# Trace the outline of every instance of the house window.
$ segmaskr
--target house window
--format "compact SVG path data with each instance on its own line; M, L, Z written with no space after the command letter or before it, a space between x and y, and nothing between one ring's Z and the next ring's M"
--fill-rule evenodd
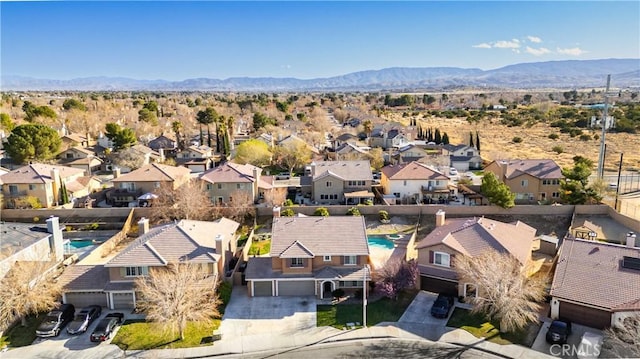
M161 185L160 182L155 182L154 184L154 188L160 188Z
M329 262L333 259L332 258L329 254L329 256L325 255L324 257L323 255L323 261L328 262Z
M238 183L239 184L236 184L237 189L242 189L242 184Z
M396 198L400 198L400 193L394 193L394 195Z
M523 187L527 187L528 185L528 180L522 180L521 182L521 186Z
M215 201L219 204L222 204L223 202L223 197L217 197L217 201Z
M472 151L467 151L467 156L471 157L472 156L474 155L474 152Z
M347 265L357 265L357 256L353 255L349 256L344 256L344 264Z
M364 282L360 281L339 281L339 287L344 288L360 288L364 285L361 284Z
M404 180L403 183L404 186L407 186L407 180Z
M332 182L328 181L326 183L326 187L331 187L332 186Z
M551 195L552 198L559 198L560 196L559 192L553 192Z
M218 183L217 186L218 189L222 189L222 184L220 183Z
M9 192L11 195L15 195L18 194L18 186L14 185L9 185Z
M441 266L448 267L450 267L450 256L448 253L440 252L435 252L434 255L434 264Z
M207 184L206 187L207 190L211 190L212 188L211 184Z
M135 191L136 188L135 183L131 182L124 182L120 184L120 188L123 189L130 191Z
M125 276L128 277L144 276L148 275L148 267L138 266L134 266L132 267L126 267L125 270Z
M32 184L29 184L29 190L33 191L34 190L36 189L36 185Z
M465 297L476 297L477 295L477 290L475 285L474 284L466 283L464 285L464 293L463 293Z
M304 262L303 258L291 258L290 265L290 267L304 267Z
M73 159L74 157L73 153L67 153L66 156L67 159Z

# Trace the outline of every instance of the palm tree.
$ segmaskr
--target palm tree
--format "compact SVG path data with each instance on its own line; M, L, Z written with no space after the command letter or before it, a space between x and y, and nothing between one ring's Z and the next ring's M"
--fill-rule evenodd
M371 134L373 129L373 125L371 121L369 120L365 120L363 123L363 127L364 131L367 136L367 140L369 138Z
M184 142L181 138L181 133L183 128L183 124L179 121L173 121L172 124L172 129L176 135L176 139L179 151L184 149Z

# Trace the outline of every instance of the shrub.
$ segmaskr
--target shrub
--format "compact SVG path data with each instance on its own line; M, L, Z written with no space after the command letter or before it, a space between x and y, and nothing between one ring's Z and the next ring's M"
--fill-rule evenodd
M287 207L293 206L294 204L294 202L290 199L286 199L285 203L284 201L284 206Z
M38 223L40 221L39 217L35 216L37 217L33 217L33 221L34 223Z
M320 207L315 210L313 215L316 216L321 216L325 217L329 216L329 212L327 208L323 207Z
M553 134L549 134L548 137L550 139L555 140L559 138L559 135L555 133L551 133Z
M521 137L517 137L517 136L513 138L512 141L514 143L521 143L523 141Z
M339 288L333 291L332 292L332 296L335 298L339 298L344 296L345 295L345 291L343 289Z
M564 150L562 146L557 145L552 148L552 151L557 152L555 153L560 154L564 152Z
M379 216L379 220L389 220L390 218L389 214L388 212L384 210L381 210L378 212Z
M291 208L288 208L281 211L281 216L288 217L292 217L296 214L295 213Z
M97 230L99 227L98 223L90 223L92 224L85 225L83 228L83 230Z
M373 201L371 199L367 199L364 204L368 206L372 206L373 205Z
M351 207L346 213L346 215L355 216L361 216L361 214L358 208L356 207Z
M579 139L582 141L589 141L593 138L589 135L587 134L584 134L580 135Z
M218 293L219 297L223 304L223 306L226 306L229 302L231 298L232 286L231 284L226 282L221 282L218 288Z

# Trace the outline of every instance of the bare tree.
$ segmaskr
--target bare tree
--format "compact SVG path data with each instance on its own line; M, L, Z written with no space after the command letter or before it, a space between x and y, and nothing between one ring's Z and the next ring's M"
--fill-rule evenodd
M609 354L616 357L625 358L636 358L640 357L640 313L637 313L625 318L621 324L607 329L604 331L605 339L605 348L611 351Z
M280 145L275 148L275 152L276 162L282 166L287 168L290 173L295 169L300 167L310 162L311 158L311 151L304 142L296 142L285 145Z
M407 262L399 257L392 257L382 267L374 272L374 281L376 285L376 291L389 298L396 299L400 292L407 289L414 288L417 279L419 275L417 264L414 260Z
M266 203L273 206L277 206L281 205L285 202L287 195L287 193L286 188L273 188L265 193L265 199L264 197L265 203Z
M173 333L178 332L181 340L185 339L184 332L188 322L204 322L221 316L217 308L221 303L216 293L216 277L208 270L209 266L185 262L187 263L171 263L165 268L151 268L148 277L141 277L136 280L136 288L140 295L140 299L137 303L140 309L147 315L147 319L160 323L169 331Z
M111 154L110 158L113 164L119 167L126 167L134 170L144 166L145 162L145 156L140 152L132 148L126 148Z
M0 329L5 328L19 318L22 320L22 325L26 327L26 316L30 314L35 314L49 310L53 308L59 303L58 300L61 290L59 283L53 281L53 272L49 271L54 263L47 261L19 261L15 262L5 277L0 280Z
M544 290L546 283L546 277L539 275L531 275L532 269L529 264L524 266L514 257L506 253L501 253L494 250L489 250L474 257L461 255L456 257L454 264L460 283L473 283L476 287L476 296L468 299L473 305L472 312L483 313L490 319L496 319L500 321L500 331L508 332L525 327L529 323L538 319L539 304L544 298Z
M213 207L207 193L204 189L202 182L195 179L192 179L174 190L171 184L163 184L157 189L155 193L158 197L153 200L151 210L151 220L160 222L177 219L204 220L211 219Z
M219 204L214 209L214 217L224 217L232 219L239 222L243 222L246 219L255 215L254 199L248 191L237 190L230 194L230 202L225 204Z

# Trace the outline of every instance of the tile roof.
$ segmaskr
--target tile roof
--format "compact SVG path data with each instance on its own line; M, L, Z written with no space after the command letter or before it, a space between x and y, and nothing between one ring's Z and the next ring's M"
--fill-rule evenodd
M564 177L561 172L561 167L554 161L550 159L528 159L526 160L514 160L497 162L500 164L505 164L506 162L507 168L505 174L506 179L511 179L519 176L523 174L528 174L534 177L542 179L558 179Z
M302 144L309 150L313 153L315 154L319 154L320 152L318 149L308 143L304 140L297 136L292 134L288 136L283 139L278 141L278 145L281 145L286 146L289 144Z
M462 218L446 219L444 225L436 228L415 246L419 249L429 247L441 243L465 255L472 256L478 255L487 250L491 249L512 254L521 264L526 264L531 256L532 245L535 238L536 230L522 222L505 223L485 218L474 218Z
M624 256L640 258L640 249L596 241L566 238L560 248L556 269L550 294L556 297L603 308L610 311L623 310L640 310L640 270L623 268L621 264Z
M419 263L418 267L420 274L423 275L430 276L438 278L444 278L452 280L458 280L457 271L449 269L439 268L432 266L420 265Z
M327 266L314 271L312 274L284 274L280 271L272 271L272 259L268 257L254 257L249 259L247 267L245 271L245 276L247 280L269 279L302 278L327 279L352 280L362 280L366 274L367 280L371 280L370 271L364 272L363 266L345 267L335 267Z
M202 180L213 183L253 183L255 180L253 170L257 169L261 172L261 168L248 164L238 164L230 162L227 162L220 166L206 171L200 177Z
M336 176L344 180L373 180L370 163L368 160L362 160L358 161L322 161L311 163L315 165L315 174L313 179L314 181L325 176L322 176L329 171Z
M272 232L271 255L276 256L287 255L288 251L296 242L314 256L335 255L369 255L364 217L356 216L314 217L280 217L273 220Z
M387 165L380 170L385 174L385 176L391 180L449 180L449 178L441 173L430 168L426 164L414 161L413 162L394 165Z
M64 273L57 279L65 291L102 291L109 279L108 269L101 265L73 265L65 268Z
M26 223L8 222L0 221L0 259L3 259L28 247L41 240L49 237L50 235L47 229L47 225L40 224Z
M216 262L219 258L220 254L216 252L215 238L219 235L223 236L224 240L233 240L239 224L234 221L224 218L211 222L187 220L182 220L176 223L172 223L153 228L147 233L139 237L119 254L107 263L105 267L117 267L131 265L163 266L173 261L181 261L187 259L192 262L201 263Z
M190 176L190 168L170 166L156 163L152 163L113 179L112 182L154 182L156 181L171 182L181 177Z
M84 173L84 170L70 167L35 163L35 164L26 165L3 175L0 179L0 183L11 184L33 184L52 183L51 172L53 169L57 169L61 177L64 178Z

